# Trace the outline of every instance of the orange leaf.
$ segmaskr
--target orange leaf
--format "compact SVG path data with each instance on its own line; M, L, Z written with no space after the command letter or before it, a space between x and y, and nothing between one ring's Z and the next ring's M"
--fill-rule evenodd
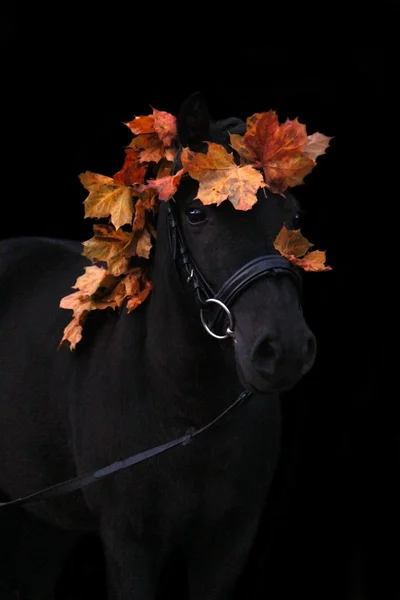
M169 147L177 135L176 122L176 117L165 111L159 111L153 108L153 114L146 116L139 116L127 123L125 123L135 135L156 133L159 139L163 144L164 146Z
M194 152L185 147L182 152L182 165L192 178L199 181L199 186L197 198L201 200L203 204L219 204L228 198L237 210L249 210L257 201L257 192L260 187L265 187L262 174L250 165L242 166L236 165L232 154L228 153L223 146L208 141L208 154Z
M288 230L284 224L283 226L275 239L274 244L275 249L279 251L284 256L293 255L297 257L303 256L313 245L301 234L300 230Z
M85 267L85 273L79 277L73 287L74 288L82 291L85 295L89 296L93 295L104 282L108 276L107 272L105 268L94 265L92 266Z
M273 193L283 193L287 187L303 183L303 178L311 171L315 164L313 160L304 154L308 139L305 126L296 119L292 121L288 120L280 126L276 113L271 110L265 113L257 113L247 119L248 130L244 136L243 142L253 156L262 166L266 182Z
M111 221L117 230L123 225L132 222L133 215L132 192L129 187L115 183L113 179L102 175L87 171L79 175L79 178L84 187L90 192L88 197L84 200L85 217L100 218L111 216Z
M107 298L108 302L115 304L117 307L121 307L125 300L127 300L127 307L128 313L145 301L151 289L151 284L146 277L140 268L136 267L131 269L112 291Z
M85 320L90 311L109 308L115 309L121 307L126 299L128 314L145 301L152 288L151 283L140 268L134 266L122 279L113 276L102 267L90 266L85 268L85 274L79 277L73 287L79 290L63 298L60 303L61 308L73 310L73 317L69 324L65 327L59 347L69 344L70 350L74 350L82 338L82 331Z
M132 121L124 123L132 132L136 135L151 133L155 133L154 124L154 115L149 115L147 116L139 116L135 117Z
M271 162L268 166L269 187L273 193L278 193L282 194L287 188L302 184L305 176L309 174L315 163L311 164L312 160L303 154L300 154L296 156L285 156L275 163Z
M131 148L125 148L126 157L122 169L114 174L113 178L115 183L128 186L136 184L140 184L144 183L144 179L147 168L147 164L141 164L139 160L139 152L138 152Z
M148 280L142 276L140 283L140 290L134 294L130 296L127 302L127 310L129 314L131 312L144 302L150 293L152 289L152 283Z
M82 340L82 334L83 324L90 310L92 310L92 303L90 299L82 295L82 292L76 292L62 299L60 306L62 308L72 308L74 312L74 316L64 329L62 338L59 344L59 348L68 343L71 351L75 349L76 345ZM69 306L62 302L67 299L70 299L70 304L74 304L74 306ZM71 296L74 296L74 303L72 300Z
M177 153L177 149L178 148L170 146L172 147L166 147L165 150L165 157L167 160L172 162L175 158Z
M143 191L147 189L152 189L157 191L159 200L166 201L170 199L176 192L179 186L182 177L185 171L184 169L180 169L174 176L169 175L155 179L149 179L147 184L137 186L137 191Z
M331 266L325 266L326 253L322 251L316 250L309 253L309 249L313 246L301 233L300 230L288 230L284 224L274 241L274 247L279 253L298 266L307 271L325 271L332 270Z
M118 276L127 272L129 262L129 258L133 255L134 251L131 247L133 239L132 232L127 232L121 229L116 231L111 225L95 225L93 228L95 235L87 241L83 242L84 250L82 254L94 262L98 261L107 263L109 272L113 275Z
M331 139L333 139L333 136L329 137L317 132L307 137L309 138L306 146L304 152L308 157L315 161L316 161L317 157L325 153Z
M237 134L230 134L230 144L238 153L240 157L241 164L248 164L252 162L255 163L257 162L255 157L252 151L245 145L244 140L244 136Z
M135 254L140 257L148 259L150 255L150 251L152 247L151 236L149 230L145 228L141 231L135 232L135 236L137 240L135 251Z
M100 289L115 286L116 278L111 276L103 267L93 266L85 267L85 273L77 278L76 282L72 287L78 290L62 298L60 302L60 308L69 309L73 311L73 317L70 323L65 327L59 347L67 343L70 345L70 350L73 350L82 338L82 332L83 324L88 314L92 310L105 308L109 305L101 299L97 299L95 295Z
M138 151L140 163L147 162L154 162L158 163L165 155L165 149L163 144L156 133L151 133L149 134L145 134L139 135L130 142L128 148L132 148Z
M306 271L318 272L323 271L329 271L333 268L325 264L326 258L326 253L323 251L316 250L306 254L303 258L296 258L292 261Z
M132 227L134 231L139 231L144 229L146 221L146 211L154 213L158 211L158 204L155 191L151 189L147 189L141 192L135 204L135 214Z
M157 172L157 178L167 177L165 176L170 175L171 175L173 163L170 161L165 159L159 164Z

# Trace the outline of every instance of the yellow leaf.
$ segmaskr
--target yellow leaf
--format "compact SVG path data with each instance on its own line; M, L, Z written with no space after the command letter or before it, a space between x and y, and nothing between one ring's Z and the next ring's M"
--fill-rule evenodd
M197 197L204 204L219 204L228 198L234 207L239 210L248 210L256 203L258 189L265 186L262 174L250 165L240 166L236 165L232 154L228 153L223 146L208 141L208 154L193 152L187 148L183 150L181 158L183 167L193 179L199 181L199 187Z
M123 225L132 223L133 214L132 191L130 187L115 183L114 179L109 177L87 171L79 176L80 181L89 192L89 196L84 200L85 218L102 218L110 216L112 224L118 229Z
M83 255L93 261L107 262L109 273L115 276L119 276L127 271L130 257L133 256L133 251L130 246L132 242L133 238L132 232L127 232L121 229L116 231L111 225L95 225L93 228L95 235L90 239L82 243L84 247Z

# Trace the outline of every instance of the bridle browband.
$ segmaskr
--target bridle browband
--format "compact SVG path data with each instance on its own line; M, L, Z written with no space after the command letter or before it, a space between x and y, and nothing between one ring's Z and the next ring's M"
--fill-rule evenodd
M230 309L241 294L254 282L263 277L282 275L289 276L296 286L301 297L302 281L298 269L281 255L267 255L256 258L239 268L215 293L198 268L186 245L181 226L176 202L172 199L168 201L167 213L169 237L172 256L181 280L193 291L199 308L201 321L206 331L213 337L221 340L234 337L234 320ZM10 506L33 504L79 490L91 484L160 454L179 445L187 445L190 441L216 424L225 416L252 396L252 392L245 389L231 405L206 425L196 430L190 429L185 435L122 460L117 461L108 466L87 474L75 477L32 494L6 502L0 502L0 508ZM205 312L212 305L217 308L207 324L205 317ZM225 332L221 334L214 333L213 328L222 327L225 319ZM178 169L176 160L172 172Z

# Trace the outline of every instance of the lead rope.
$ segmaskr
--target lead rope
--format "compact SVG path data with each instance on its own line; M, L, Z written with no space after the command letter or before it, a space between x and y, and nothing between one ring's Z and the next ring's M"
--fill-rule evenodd
M191 428L185 435L122 460L117 461L106 467L102 468L88 474L79 476L49 487L35 493L6 502L0 503L0 509L4 507L37 503L52 498L57 497L83 488L102 479L163 453L172 448L179 445L186 445L199 435L209 429L229 413L252 396L252 392L245 390L239 396L231 405L210 422L197 430Z

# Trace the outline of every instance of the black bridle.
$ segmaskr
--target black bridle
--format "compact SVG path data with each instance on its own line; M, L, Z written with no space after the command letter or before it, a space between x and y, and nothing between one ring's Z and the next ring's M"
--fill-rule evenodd
M234 337L234 323L231 308L239 296L255 281L263 277L280 275L291 276L301 295L301 278L297 269L284 257L277 255L261 256L247 263L232 275L215 294L197 267L186 245L179 219L178 208L174 200L169 200L167 209L168 229L172 255L180 277L193 292L200 310L200 318L207 332L216 339L225 339ZM23 505L36 503L81 489L91 484L153 457L179 445L186 445L193 439L213 426L234 409L251 397L252 393L245 389L232 404L213 420L197 430L191 429L185 435L122 460L117 461L110 465L87 474L79 476L46 488L35 493L0 504L0 508L10 506ZM210 304L217 308L208 324L204 315ZM225 332L220 335L213 332L211 328L220 327L227 321Z
M283 256L279 255L265 255L257 257L241 267L215 292L202 274L190 253L184 238L180 221L179 210L174 200L169 200L168 205L168 226L171 252L182 281L188 285L195 295L200 312L201 321L207 332L217 339L225 339L229 337L234 337L234 323L231 308L242 293L251 285L260 278L282 275L289 276L294 283L301 298L302 292L302 280L299 269ZM211 305L214 310L208 325L205 319L205 313ZM221 328L225 320L225 332L218 334L211 331L215 328Z

